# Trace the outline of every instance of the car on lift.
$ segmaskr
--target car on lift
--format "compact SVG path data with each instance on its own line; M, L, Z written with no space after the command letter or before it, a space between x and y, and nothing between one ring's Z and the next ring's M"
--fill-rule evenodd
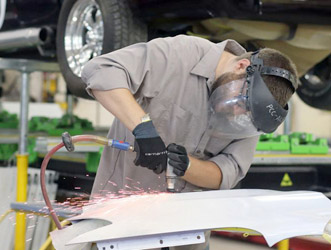
M180 0L24 0L0 0L0 57L19 57L47 60L57 60L69 90L78 97L89 98L85 91L80 76L83 67L87 61L98 55L112 51L137 42L145 41L158 37L180 34L187 34L201 36L216 42L231 38L236 40L249 50L265 47L275 48L289 55L297 65L301 83L297 93L304 102L315 108L326 110L331 110L331 55L331 1L319 0L309 0L303 1L291 0Z

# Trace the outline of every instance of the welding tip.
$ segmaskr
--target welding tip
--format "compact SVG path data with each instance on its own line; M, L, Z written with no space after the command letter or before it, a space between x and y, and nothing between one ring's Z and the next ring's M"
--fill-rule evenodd
M173 166L170 165L168 161L166 172L166 176L167 190L169 192L175 192L175 185L177 177L173 171Z

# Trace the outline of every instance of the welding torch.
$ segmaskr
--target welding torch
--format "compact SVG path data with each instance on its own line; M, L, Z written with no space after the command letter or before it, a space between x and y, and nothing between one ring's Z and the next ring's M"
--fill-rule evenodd
M84 135L72 136L67 132L62 133L62 142L57 145L50 150L45 156L41 165L40 172L40 176L41 188L42 192L46 205L48 208L51 216L56 226L59 230L63 228L57 216L49 199L46 188L45 178L45 174L48 163L52 155L57 151L64 146L69 152L74 152L74 143L84 141L90 141L106 146L111 146L111 147L126 151L130 151L134 152L134 147L126 142L107 138L93 135ZM175 192L175 181L177 176L173 172L173 168L168 162L166 172L167 190L170 192Z
M111 147L126 151L130 151L135 152L134 147L127 142L96 136L95 137L95 142L106 146L111 146ZM167 162L166 174L167 190L169 192L175 192L175 184L177 177L177 176L173 171L174 167L169 164L169 159ZM62 139L65 147L70 152L74 151L74 147L73 143L72 138L68 132L64 132L62 135Z

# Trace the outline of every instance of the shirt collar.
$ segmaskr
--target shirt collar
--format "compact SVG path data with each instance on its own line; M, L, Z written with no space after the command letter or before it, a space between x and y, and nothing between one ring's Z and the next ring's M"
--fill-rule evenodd
M229 39L222 42L216 44L212 44L211 48L208 51L194 67L191 71L192 74L198 75L207 78L207 85L210 90L211 86L215 80L215 73L219 60L221 56L224 51L225 50L232 53L233 54L238 56L241 55L247 51L240 45L240 44L233 40Z

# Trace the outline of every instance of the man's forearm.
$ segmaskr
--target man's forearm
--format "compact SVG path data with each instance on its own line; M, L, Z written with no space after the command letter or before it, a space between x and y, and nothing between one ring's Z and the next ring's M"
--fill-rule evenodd
M189 156L191 166L189 168L185 173L185 174L182 178L187 181L197 186L205 188L214 189L219 189L220 186L222 181L222 173L218 166L213 162L209 161L200 160L196 158Z
M116 89L105 91L96 90L92 90L93 94L98 101L110 112L116 117L131 131L140 123L141 123L141 119L145 114L144 110L140 106L136 101L131 93L128 89L120 88L121 89Z

